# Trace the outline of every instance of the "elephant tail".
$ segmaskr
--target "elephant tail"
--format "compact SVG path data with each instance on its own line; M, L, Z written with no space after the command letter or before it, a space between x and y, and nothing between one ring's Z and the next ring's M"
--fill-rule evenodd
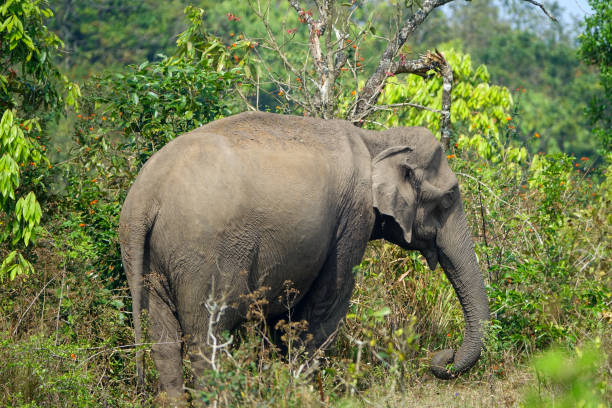
M148 237L155 220L157 213L144 215L130 214L124 203L124 211L122 211L119 231L121 244L123 264L128 281L132 298L132 314L134 329L136 352L136 365L138 380L138 386L139 392L144 392L144 364L143 339L141 315L143 307L143 292L144 278L147 273L146 268L145 259L148 255L148 251L146 247Z

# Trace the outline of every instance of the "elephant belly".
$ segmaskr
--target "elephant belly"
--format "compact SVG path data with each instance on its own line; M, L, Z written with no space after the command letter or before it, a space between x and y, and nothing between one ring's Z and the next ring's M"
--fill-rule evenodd
M270 302L270 314L282 313L277 301L282 294L287 280L300 292L296 300L305 295L323 267L332 246L338 221L337 196L327 162L308 150L299 149L289 152L262 150L256 152L219 148L217 154L207 154L197 162L186 156L164 175L168 181L158 194L161 207L152 232L152 244L165 259L159 259L162 267L175 285L177 301L181 303L179 291L194 292L193 296L204 297L212 290L226 292L233 303L260 288Z
M290 306L296 304L308 291L314 281L319 275L327 258L331 244L331 234L324 225L320 233L314 234L310 231L300 231L300 226L295 225L293 231L286 231L291 233L293 239L289 240L284 230L274 236L262 237L255 266L249 277L249 289L253 290L261 287L268 288L267 298L270 302L270 315L276 315L286 312L287 302L287 296L291 300ZM296 289L297 293L286 296L289 289ZM279 297L284 300L279 302Z
M155 269L169 277L179 311L202 301L194 302L193 298L207 299L211 293L220 298L226 297L229 303L239 303L242 316L248 309L246 302L254 300L252 294L269 300L268 311L271 318L286 311L286 300L279 301L284 295L288 285L299 292L293 297L292 305L298 302L306 294L323 267L332 246L336 224L329 208L322 202L308 203L289 209L279 209L277 203L253 202L250 209L244 205L227 205L216 210L214 206L197 206L185 199L182 205L161 209L151 235L151 246ZM207 211L194 211L205 207Z

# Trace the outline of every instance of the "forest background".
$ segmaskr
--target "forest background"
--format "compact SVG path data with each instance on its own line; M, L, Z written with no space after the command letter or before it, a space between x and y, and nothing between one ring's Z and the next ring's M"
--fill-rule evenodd
M593 15L584 21L554 23L536 8L517 1L453 3L433 12L402 48L401 55L413 58L438 48L452 67L455 79L451 112L452 141L447 157L458 177L490 299L493 318L483 358L472 371L449 383L436 380L426 371L429 354L462 342L462 311L442 270L429 271L419 256L382 242L372 243L356 273L357 283L347 320L330 352L316 361L302 352L295 326L288 326L286 338L294 351L282 359L266 340L264 322L251 320L206 378L204 389L192 398L223 406L554 406L604 406L611 398L611 199L612 8L604 1L592 0ZM267 39L267 29L277 36L289 61L302 61L308 31L288 2L274 1L265 26L247 2L118 0L53 1L13 0L0 5L0 140L0 229L0 308L0 354L6 363L0 369L0 401L9 406L130 406L151 403L156 393L155 369L148 361L146 398L136 392L134 357L136 349L150 350L150 345L133 345L128 290L122 270L117 237L118 214L130 184L143 162L172 138L209 121L254 107L272 112L305 114L299 98L300 78L292 77ZM358 1L351 29L360 40L347 47L352 63L337 84L334 116L343 117L376 64L397 15L419 9L412 1ZM391 107L368 116L367 127L426 125L440 135L440 117L434 112L395 105L406 101L439 109L442 79L433 72L426 76L400 75L390 79L378 103ZM548 9L559 16L558 5Z

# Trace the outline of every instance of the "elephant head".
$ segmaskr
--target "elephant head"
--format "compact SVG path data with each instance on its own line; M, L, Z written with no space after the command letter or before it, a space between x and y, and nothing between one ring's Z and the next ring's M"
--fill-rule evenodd
M372 155L372 190L377 219L371 239L383 238L404 248L419 250L426 259L430 268L434 270L439 262L455 290L462 306L465 319L465 334L463 343L456 352L449 349L438 352L432 360L431 369L437 377L445 379L452 378L472 367L479 358L483 344L482 323L489 320L489 307L482 275L477 262L460 195L457 178L451 170L441 145L426 128L399 128L387 131L366 142ZM447 369L447 365L452 363L452 369Z

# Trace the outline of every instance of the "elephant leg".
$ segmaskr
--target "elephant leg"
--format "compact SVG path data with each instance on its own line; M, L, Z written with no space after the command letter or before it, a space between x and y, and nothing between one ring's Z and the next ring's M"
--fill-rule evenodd
M202 328L192 329L186 339L189 358L193 374L195 378L201 378L204 373L208 370L216 368L219 363L219 357L222 352L221 349L230 345L222 335L224 331L230 332L239 323L239 319L235 318L235 314L230 312L230 315L221 315L216 323L209 325L210 319L210 313L203 311L206 325Z
M193 388L198 388L197 382L207 371L215 367L222 352L218 346L215 350L213 346L223 345L226 341L222 336L223 332L232 330L242 321L235 304L241 293L247 293L246 286L239 278L241 271L247 269L242 265L228 265L221 262L216 265L207 265L203 260L201 262L192 262L196 267L179 272L184 281L190 283L181 285L177 289L177 298L178 312L193 375L196 380Z
M159 375L159 382L161 387L161 391L165 393L170 406L180 406L186 403L184 396L182 363L183 349L181 331L178 320L169 306L162 298L156 290L151 290L149 294L149 332L152 343L152 356Z
M313 338L307 348L313 350L329 343L335 335L340 322L347 312L351 295L354 287L353 267L359 263L363 255L367 241L367 229L354 234L347 234L339 239L329 256L317 278L304 298L296 308L296 321L304 320L308 322L309 331Z

